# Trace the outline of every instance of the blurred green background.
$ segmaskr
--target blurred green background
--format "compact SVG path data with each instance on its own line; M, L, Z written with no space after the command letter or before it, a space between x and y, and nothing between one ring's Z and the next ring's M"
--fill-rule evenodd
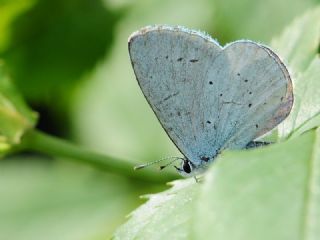
M192 0L140 0L136 1L122 0L0 0L0 59L4 61L14 83L31 107L40 113L40 119L37 127L45 132L68 139L93 150L137 163L151 161L167 156L178 155L177 151L164 132L144 98L137 84L131 67L127 49L127 39L131 33L146 25L157 24L182 25L194 29L200 29L209 33L222 44L239 39L249 39L267 44L275 37L296 17L320 2L316 0L242 0ZM111 236L116 227L125 221L125 216L142 202L139 195L160 190L166 186L151 186L147 183L133 182L122 177L63 160L28 153L0 160L0 239L105 239Z

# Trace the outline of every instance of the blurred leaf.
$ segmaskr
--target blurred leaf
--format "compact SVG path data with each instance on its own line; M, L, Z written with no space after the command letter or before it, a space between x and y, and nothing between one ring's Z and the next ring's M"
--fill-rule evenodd
M280 1L276 0L270 0L266 1L262 0L244 0L240 1L236 0L213 0L213 6L215 11L214 14L215 17L213 21L214 27L214 36L218 38L220 42L224 43L240 39L248 39L265 42L269 42L273 36L280 33L284 27L292 21L294 17L311 7L316 5L319 0L284 0Z
M76 86L96 65L98 61L104 58L111 48L113 41L114 29L121 13L121 9L114 10L101 0L70 0L66 1L34 0L32 5L19 14L12 14L10 21L6 23L5 32L0 32L0 47L2 35L6 40L4 46L0 51L0 57L5 59L8 69L16 86L22 93L30 105L40 113L41 117L38 124L39 129L59 136L70 137L70 117L69 113L70 99ZM10 9L8 7L3 9L5 17ZM9 3L5 5L15 5ZM24 3L19 5L28 5Z
M0 144L0 153L2 149L5 150L12 144L16 144L20 143L21 138L25 131L31 128L35 125L37 118L37 114L34 112L27 106L22 98L11 83L8 77L5 75L3 67L0 62Z
M145 191L143 186L119 177L74 164L60 161L48 161L48 159L23 156L15 159L11 158L0 162L0 239L7 240L71 240L108 239L116 226L123 222L125 214L140 203L137 196Z
M302 133L302 130L306 131L308 130L307 126L314 127L315 121L310 125L306 125L301 129L302 125L320 113L320 101L318 97L320 93L320 59L318 51L320 43L320 7L319 7L308 12L294 21L284 32L279 38L273 40L272 45L276 51L288 62L289 69L291 70L294 84L294 95L295 99L293 108L288 118L279 126L278 130L280 138L284 138L295 132L295 130L300 128L299 132Z
M130 215L130 220L119 228L114 235L114 239L122 240L123 239L150 239L154 240L159 239L187 239L190 235L190 228L194 199L198 193L200 185L196 183L194 179L184 180L176 181L172 183L172 188L159 194L154 194L146 196L148 198L148 202L141 206Z
M308 239L317 239L319 235L320 217L320 166L320 132L311 131L307 134L293 140L262 149L251 151L236 152L224 154L210 170L207 175L197 203L197 210L194 223L195 239L205 239L206 235L216 240L221 239L236 240L247 239L277 239L281 240Z
M49 99L53 102L59 100L61 92L68 97L68 93L75 82L80 80L82 76L93 68L100 59L102 59L110 48L113 38L113 31L114 25L117 19L116 15L112 12L99 0L72 0L66 1L60 0L56 1L42 0L36 3L32 8L21 15L11 25L11 30L10 43L7 49L2 54L7 63L14 80L23 93L28 99L37 100Z
M130 5L134 3L134 1L130 0L102 0L107 6L113 9L121 9L121 8L123 9L130 6Z
M122 19L118 26L115 39L115 45L108 59L97 68L95 74L79 90L74 99L72 125L75 138L83 144L100 151L116 156L137 161L152 161L166 156L177 155L178 152L163 130L140 90L134 75L128 53L127 39L131 33L144 26L157 23L159 24L182 25L192 28L206 30L212 16L211 0L191 1L184 1L156 0L148 1L140 0L132 3L132 7L128 11L126 17ZM198 15L202 17L189 17Z
M283 58L288 65L289 69L292 73L294 77L293 81L298 82L296 78L308 68L311 63L317 56L320 44L320 5L318 7L306 12L303 16L299 17L292 22L283 32L280 37L273 39L271 45L274 50Z
M10 41L10 26L13 20L19 15L28 9L34 4L35 0L17 0L13 1L9 0L1 0L0 3L0 33L0 52L2 52L8 45Z

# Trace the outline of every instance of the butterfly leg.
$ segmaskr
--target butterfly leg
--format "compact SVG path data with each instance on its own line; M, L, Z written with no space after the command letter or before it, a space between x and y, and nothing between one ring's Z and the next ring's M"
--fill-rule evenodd
M246 145L245 149L257 148L258 147L265 146L271 144L272 144L272 142L258 141L252 141L250 142Z
M176 166L173 167L179 172L183 171L184 170Z

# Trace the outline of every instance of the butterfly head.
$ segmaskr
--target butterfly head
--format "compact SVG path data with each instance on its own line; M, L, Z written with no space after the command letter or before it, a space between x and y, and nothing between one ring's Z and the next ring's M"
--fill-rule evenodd
M197 175L203 173L205 169L206 169L204 165L198 165L188 159L189 158L183 157L167 157L162 159L144 164L139 165L134 168L136 170L142 169L166 160L169 159L173 159L168 163L161 166L160 165L160 170L162 170L169 166L172 166L173 162L180 161L181 163L180 167L176 166L174 166L178 173L183 176L186 177L192 177Z
M178 172L178 173L184 177L191 177L195 176L204 172L206 168L203 165L199 166L198 166L194 163L188 159L186 158L182 158L181 164L180 167L178 167L174 166Z
M185 176L190 176L192 173L192 171L194 167L193 163L188 159L184 158L182 158L181 165L180 167L174 166L180 175Z

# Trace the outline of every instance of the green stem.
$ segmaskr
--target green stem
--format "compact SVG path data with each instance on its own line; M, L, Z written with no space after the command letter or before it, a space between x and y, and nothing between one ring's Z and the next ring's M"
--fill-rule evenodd
M22 141L23 150L33 150L42 153L48 154L48 155L61 157L93 166L93 167L107 171L111 173L120 175L137 180L142 180L147 182L160 183L170 181L177 178L177 176L169 173L156 171L150 168L147 168L140 171L134 171L134 164L123 160L86 150L74 144L62 139L55 137L34 129L32 129L25 134Z

